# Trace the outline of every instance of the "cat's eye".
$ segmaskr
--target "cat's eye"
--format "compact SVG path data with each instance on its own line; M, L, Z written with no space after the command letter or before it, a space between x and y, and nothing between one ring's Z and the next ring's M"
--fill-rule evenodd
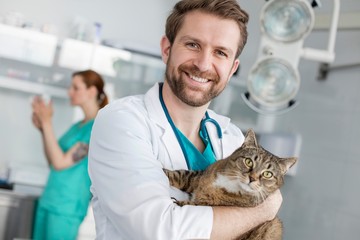
M244 161L245 165L249 168L252 168L253 167L253 163L252 159L248 158L245 158Z
M273 175L273 173L269 171L265 171L262 173L263 177L268 179L272 177Z

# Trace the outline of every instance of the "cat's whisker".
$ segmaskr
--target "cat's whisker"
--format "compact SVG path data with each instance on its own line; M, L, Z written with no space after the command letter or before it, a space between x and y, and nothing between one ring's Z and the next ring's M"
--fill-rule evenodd
M227 175L233 179L240 180L240 182L245 183L249 182L246 180L247 179L243 177L238 175Z
M242 178L236 175L230 176L232 175L227 174L226 176L229 178L223 179L221 180L225 183L229 183L235 180L240 180L240 182L244 182Z
M261 202L263 202L265 200L266 196L266 194L261 190L259 191L261 198Z
M257 194L255 195L256 197L256 204L260 204L261 203L265 200L266 196L265 192L263 190L259 184L253 184L252 187Z
M224 169L226 170L222 170L218 172L221 173L228 175L234 175L238 176L239 174L239 172L235 170L234 170Z

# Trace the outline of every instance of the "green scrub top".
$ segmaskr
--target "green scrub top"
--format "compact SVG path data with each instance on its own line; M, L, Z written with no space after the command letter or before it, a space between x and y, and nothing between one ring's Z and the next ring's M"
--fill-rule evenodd
M42 195L39 200L39 206L46 209L51 212L61 215L68 216L85 217L91 197L90 188L90 179L88 173L88 155L76 163L68 168L60 170L56 170L50 165L50 171L47 183ZM92 126L93 126L94 120L90 120L85 123L78 122L71 126L69 130L59 139L59 144L61 149L66 152L76 143L81 142L89 144Z

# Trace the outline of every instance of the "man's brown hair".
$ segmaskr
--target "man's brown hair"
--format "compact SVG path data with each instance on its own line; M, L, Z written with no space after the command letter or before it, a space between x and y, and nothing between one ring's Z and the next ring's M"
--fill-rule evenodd
M236 0L180 0L174 7L171 13L168 17L166 22L165 31L166 36L169 40L172 45L180 28L181 28L185 15L190 12L197 10L206 13L212 14L221 18L226 19L234 20L238 24L240 31L240 40L236 54L235 58L238 58L247 41L247 24L249 17L247 13L240 7Z

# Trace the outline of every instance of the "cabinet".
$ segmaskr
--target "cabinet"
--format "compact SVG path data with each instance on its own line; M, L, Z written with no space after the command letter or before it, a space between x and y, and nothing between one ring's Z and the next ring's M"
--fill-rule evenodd
M92 69L100 73L104 78L108 86L109 95L115 98L124 96L130 94L136 94L141 93L155 82L163 80L165 66L160 57L160 49L158 55L153 55L154 49L150 55L138 49L131 48L124 46L117 42L108 42L103 45L80 41L73 39L63 39L60 42L56 36L31 30L0 24L0 87L36 94L44 93L56 97L67 98L66 89L70 84L72 72L81 70Z
M34 211L37 197L33 196L16 193L8 190L0 190L0 240L12 240L15 238L30 239L32 235L32 228L34 215Z
M12 59L30 63L43 66L50 67L53 63L55 55L58 40L56 36L31 30L0 24L0 56Z

